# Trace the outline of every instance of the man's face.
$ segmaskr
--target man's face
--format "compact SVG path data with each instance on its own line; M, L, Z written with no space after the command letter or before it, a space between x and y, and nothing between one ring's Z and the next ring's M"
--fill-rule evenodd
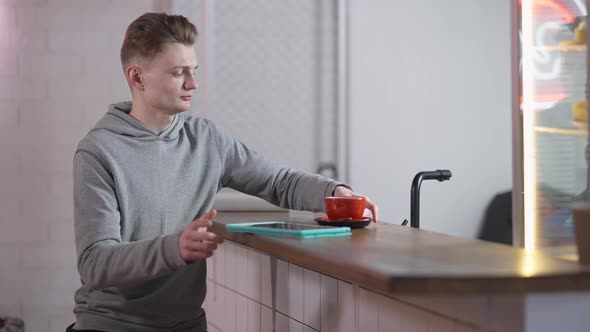
M149 107L171 115L189 110L192 97L192 93L198 86L194 75L197 67L197 58L193 47L178 43L170 43L165 47L164 51L160 53L151 61L142 67L144 89L144 98L145 102Z

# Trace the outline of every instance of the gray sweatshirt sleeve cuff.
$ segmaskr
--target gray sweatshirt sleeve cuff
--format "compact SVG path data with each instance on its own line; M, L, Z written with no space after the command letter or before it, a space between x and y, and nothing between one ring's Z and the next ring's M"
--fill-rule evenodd
M174 270L175 270L188 264L184 261L180 255L180 252L178 246L178 240L180 233L172 234L164 236L162 247L164 258L169 266Z
M351 190L352 190L352 187L350 185L336 182L330 182L325 190L324 197L328 197L333 196L335 191L336 187L341 186L345 187Z

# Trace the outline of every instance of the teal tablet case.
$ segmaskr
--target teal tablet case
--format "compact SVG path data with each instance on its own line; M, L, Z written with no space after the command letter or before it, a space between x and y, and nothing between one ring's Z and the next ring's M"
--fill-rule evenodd
M226 229L233 232L242 232L268 235L289 236L293 236L305 238L318 237L346 236L351 234L350 227L337 227L317 226L313 225L314 229L295 230L266 228L262 227L253 227L254 225L278 223L287 224L287 222L281 221L268 221L264 222L241 223L235 224L227 224ZM310 226L309 224L301 224L303 225Z

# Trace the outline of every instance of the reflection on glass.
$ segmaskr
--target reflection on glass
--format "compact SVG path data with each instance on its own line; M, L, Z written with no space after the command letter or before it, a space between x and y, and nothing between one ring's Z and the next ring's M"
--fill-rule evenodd
M559 253L564 248L572 248L575 241L571 209L573 203L587 195L587 163L585 155L588 139L587 67L586 22L587 10L584 0L520 0L520 37L521 47L520 78L523 145L524 237L526 249L541 249Z

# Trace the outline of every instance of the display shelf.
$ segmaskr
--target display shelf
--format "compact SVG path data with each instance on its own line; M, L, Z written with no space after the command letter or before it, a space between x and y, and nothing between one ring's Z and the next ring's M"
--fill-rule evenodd
M580 128L581 129L569 128L560 128L541 126L536 126L535 129L536 132L551 134L559 135L574 136L584 137L588 136L588 131L589 130Z

